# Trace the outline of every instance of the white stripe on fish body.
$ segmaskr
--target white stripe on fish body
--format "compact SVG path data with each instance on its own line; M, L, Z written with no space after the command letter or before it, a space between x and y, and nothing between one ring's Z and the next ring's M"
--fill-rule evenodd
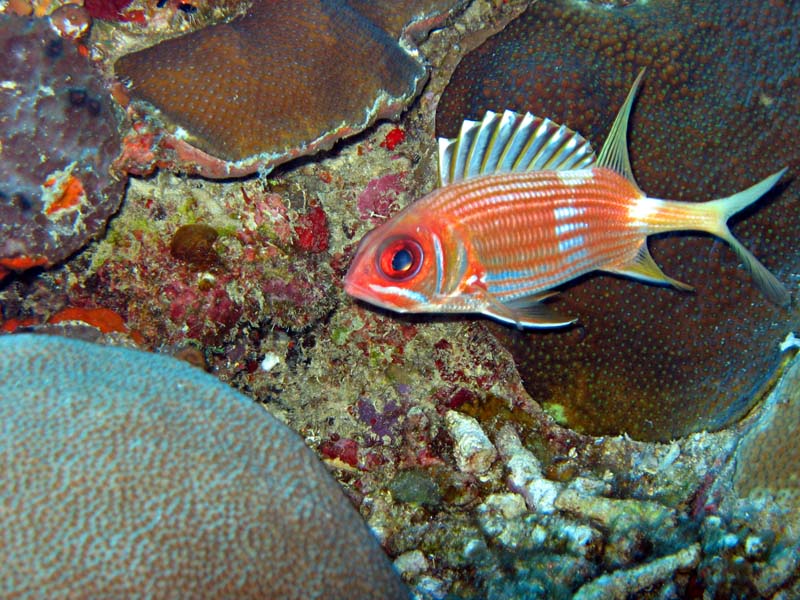
M438 189L416 203L413 207L426 208L435 212L445 213L459 220L469 218L489 208L507 207L516 211L520 210L519 201L535 199L544 199L557 194L551 179L541 178L518 180L512 175L506 175L481 177L463 181Z
M586 241L583 235L577 235L575 236L564 239L558 240L558 249L560 253L565 254L570 250L583 246L586 242Z
M436 281L435 292L437 296L441 296L443 292L442 289L444 281L445 266L444 265L444 256L440 237L434 233L431 233L434 249L436 269L436 275L435 273Z
M553 269L546 265L540 265L529 269L507 270L486 273L485 279L487 290L503 301L508 301L528 296L540 292L548 290L583 274L595 270L597 267L586 248L579 248L572 252L567 261L560 265L558 269Z
M429 299L424 294L398 286L371 284L367 285L372 291L382 295L397 296L406 298L420 305L428 305ZM400 309L394 308L395 311Z
M611 207L620 207L622 203L627 207L629 202L640 194L632 194L630 198L621 198L620 187L627 185L626 180L617 174L611 179L606 173L601 177L596 177L598 169L585 169L576 171L542 171L484 176L458 182L439 189L417 202L416 206L442 214L446 214L463 223L484 217L483 211L507 210L515 212L526 211L544 206L547 201L564 205L573 204L579 206L607 204Z
M588 223L580 221L556 225L555 229L555 233L556 237L562 237L566 234L571 233L580 229L584 229L589 227Z
M573 199L569 199L567 205L554 208L553 211L553 215L556 220L566 220L576 216L580 216L586 212L586 207L576 207L572 204L576 201Z
M644 196L634 200L631 204L627 214L630 221L630 225L634 227L646 228L651 222L654 215L663 210L665 203L664 201Z
M559 180L563 185L570 186L579 186L593 183L595 178L594 175L594 169L590 168L585 169L567 170L555 172Z
M569 262L569 252L583 246L601 261L612 260L618 253L618 246L637 247L644 236L633 228L599 231L585 223L580 223L557 235L556 228L546 223L537 226L529 227L529 222L523 222L522 226L498 221L485 226L486 235L478 239L473 236L472 243L479 262L488 267L510 267L542 262L552 263L556 265Z
M561 282L559 273L537 273L533 270L528 271L520 270L501 272L490 278L485 278L487 290L494 295L504 301L529 295L549 289Z
M591 245L585 236L580 235L534 247L520 244L512 255L493 252L491 246L478 249L478 260L486 271L485 280L489 291L505 301L548 290L584 274L613 265L628 263L636 253L638 246L635 238L629 235L607 237L599 244ZM489 250L483 255L482 250Z
M435 192L425 199L427 209L436 208L446 221L453 222L464 238L469 238L474 253L471 260L486 270L485 284L489 292L505 301L545 291L586 273L632 259L645 234L639 228L630 226L631 203L640 195L621 175L605 170L585 169L577 171L530 172L479 177L452 184ZM446 293L450 286L446 282L441 287Z

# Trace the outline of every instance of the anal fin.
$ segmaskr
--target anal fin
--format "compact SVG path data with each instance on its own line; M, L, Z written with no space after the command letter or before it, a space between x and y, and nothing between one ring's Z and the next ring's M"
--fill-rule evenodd
M630 263L621 267L612 269L608 268L603 269L603 270L645 281L662 284L668 284L682 291L694 291L694 287L688 284L681 282L666 275L655 262L650 254L645 241L640 247L634 260Z

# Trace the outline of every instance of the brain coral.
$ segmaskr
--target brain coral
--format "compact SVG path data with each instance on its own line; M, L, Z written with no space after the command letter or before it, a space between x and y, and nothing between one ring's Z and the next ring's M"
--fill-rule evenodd
M14 335L0 338L0 461L4 475L0 484L0 545L6 552L0 567L0 596L74 597L401 598L408 594L375 539L332 478L300 438L250 400L201 371L171 358L48 336Z

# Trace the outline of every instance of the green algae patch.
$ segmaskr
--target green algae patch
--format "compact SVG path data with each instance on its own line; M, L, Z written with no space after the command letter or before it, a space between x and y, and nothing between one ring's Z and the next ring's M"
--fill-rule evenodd
M439 484L425 471L418 468L399 472L387 486L396 502L431 507L436 507L442 503L442 494Z
M545 403L541 406L545 412L554 419L555 422L563 426L569 426L569 421L567 414L566 407L563 405L555 403Z
M341 346L347 343L350 337L353 332L361 329L365 324L363 320L357 315L351 315L348 321L344 323L340 323L343 320L337 319L338 324L331 330L331 339L334 344L338 346Z

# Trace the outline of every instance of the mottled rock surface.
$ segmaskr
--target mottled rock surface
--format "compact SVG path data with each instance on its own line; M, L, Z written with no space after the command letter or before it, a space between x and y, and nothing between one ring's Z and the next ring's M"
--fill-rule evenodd
M10 271L20 271L35 266L50 266L68 257L104 230L108 218L120 207L125 181L110 176L109 167L120 151L120 140L105 83L99 72L72 41L60 38L45 19L28 19L0 14L0 138L0 279Z

